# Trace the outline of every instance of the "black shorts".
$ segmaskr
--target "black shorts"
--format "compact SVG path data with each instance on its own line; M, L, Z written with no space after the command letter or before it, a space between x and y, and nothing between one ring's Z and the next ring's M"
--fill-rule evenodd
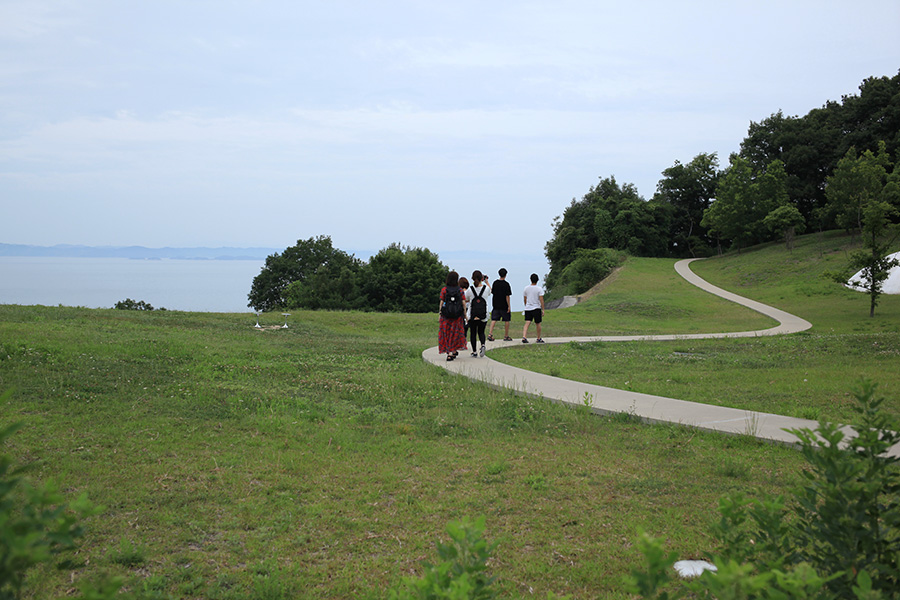
M502 311L497 309L493 309L491 313L491 321L500 321L509 322L511 319L511 311Z
M538 308L533 310L525 311L525 321L533 321L538 324L542 322L542 309Z

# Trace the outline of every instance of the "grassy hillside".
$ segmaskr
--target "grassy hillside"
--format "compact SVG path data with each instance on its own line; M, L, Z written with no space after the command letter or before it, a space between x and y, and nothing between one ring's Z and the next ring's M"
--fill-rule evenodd
M83 492L107 509L87 522L88 534L75 571L34 573L30 579L31 598L63 596L76 580L103 572L124 575L134 598L379 598L403 576L418 572L421 560L434 560L433 545L449 520L486 514L489 538L501 543L491 566L506 597L572 593L577 597L622 597L620 580L639 558L634 543L639 529L667 539L666 546L689 558L708 550L707 524L715 517L718 497L730 491L779 490L796 481L801 458L792 449L668 426L643 426L623 417L603 418L486 388L422 363L421 349L436 344L437 316L314 312L293 313L285 330L280 315L264 315L261 331L247 315L0 306L0 390L13 390L0 407L0 422L22 421L25 427L1 450L34 467L33 477L57 480L71 497ZM770 326L766 319L683 286L671 270L671 262L635 261L593 303L548 315L546 335L606 332L735 330ZM860 336L896 347L896 333L883 328L819 340L820 333L793 337L808 344L767 349L788 361L818 344L829 348L828 358L838 367L867 348L854 341L846 352L835 340ZM714 349L691 346L667 348L678 376L688 379ZM510 352L562 370L571 359L551 355L575 349L531 347ZM737 379L739 364L719 363L716 376L689 387L701 389ZM670 366L651 359L639 369L652 372ZM615 347L621 355L639 354L641 349ZM758 355L743 347L737 355ZM823 384L810 377L808 388Z
M505 350L492 353L492 357L525 368L607 386L694 401L807 418L844 421L850 417L848 389L862 376L879 382L881 391L889 398L887 409L900 415L900 369L896 369L900 348L900 296L883 296L874 318L868 317L868 296L846 289L823 277L823 272L842 268L853 245L848 237L833 233L802 236L791 254L782 245L772 244L691 264L695 272L717 286L796 314L814 323L810 331L788 337L698 341L577 344ZM647 271L675 275L668 260L632 258L609 289L572 309L550 312L546 319L548 332L558 321L563 329L590 313L598 323L623 323L619 297L623 281L643 282ZM697 315L695 328L682 331L713 331L724 322ZM646 303L647 294L659 293L654 285L646 294L633 285L629 286L634 304ZM643 322L632 330L646 332ZM751 330L769 325L747 325Z

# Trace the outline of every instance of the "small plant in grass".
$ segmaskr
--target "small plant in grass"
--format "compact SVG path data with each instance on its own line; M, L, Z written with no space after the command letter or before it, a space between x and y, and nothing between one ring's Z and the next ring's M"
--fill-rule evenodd
M392 590L389 596L391 600L439 599L468 600L488 600L497 597L496 590L490 586L495 582L495 577L488 575L486 564L496 546L484 540L485 519L483 515L474 521L464 517L460 522L451 522L446 528L451 540L449 544L437 542L437 551L441 562L435 565L425 564L425 571L421 578L407 578L400 589Z
M112 550L109 555L109 558L112 563L127 567L134 567L143 565L146 560L146 550L142 547L133 543L129 538L122 538L119 544L118 548Z
M640 546L647 562L646 569L634 571L628 582L630 590L646 598L710 597L719 598L900 598L900 459L885 453L900 440L900 423L879 410L884 400L876 396L876 385L864 380L856 394L857 436L848 440L836 425L822 422L815 431L807 429L791 430L798 437L809 468L802 473L806 482L787 499L781 496L752 500L738 494L720 499L720 520L712 529L722 549L709 557L718 568L690 581L676 582L672 570L675 554L666 554L659 541L644 535Z

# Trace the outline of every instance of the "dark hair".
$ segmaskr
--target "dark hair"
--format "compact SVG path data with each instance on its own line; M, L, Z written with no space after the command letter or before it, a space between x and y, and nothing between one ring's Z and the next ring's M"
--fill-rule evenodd
M539 279L538 275L533 273L530 277L532 283L535 284L537 283Z
M498 272L499 276L502 278L503 278L507 275L508 271L504 268L500 268Z
M479 270L475 270L472 274L473 283L476 285L480 284L483 279L483 275L481 271Z
M450 271L447 276L445 282L445 286L458 286L459 274L455 271Z
M467 279L463 277L460 277L458 281L458 286L463 289L467 289L469 287L469 283Z

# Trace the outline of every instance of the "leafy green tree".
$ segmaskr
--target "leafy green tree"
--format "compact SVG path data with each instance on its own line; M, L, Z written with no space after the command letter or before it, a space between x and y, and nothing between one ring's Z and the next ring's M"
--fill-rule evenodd
M635 256L666 256L668 252L668 237L671 224L671 206L656 201L647 202L638 193L634 185L630 184L619 185L613 176L603 179L579 200L573 200L561 216L553 220L554 236L545 244L545 253L552 268L545 282L548 290L556 286L562 273L578 256L579 250L592 250L603 248L626 251Z
M434 311L438 303L438 296L449 269L439 261L438 256L426 248L403 247L399 244L392 244L371 257L368 263L360 271L360 291L364 296L367 309L382 312L398 312L417 313Z
M870 317L874 315L884 283L893 267L897 266L897 261L888 257L898 234L894 221L900 212L900 174L890 162L885 143L880 143L877 154L867 150L857 157L852 147L840 161L834 175L829 178L827 192L831 208L840 224L847 229L857 229L862 233L863 248L851 254L849 267L852 272L861 271L861 278L850 283L865 289L870 298ZM830 275L841 283L847 280L845 272Z
M268 311L287 306L286 290L294 282L302 283L316 274L320 269L325 268L333 261L343 264L353 260L342 251L334 248L330 236L323 235L305 240L298 240L297 244L287 248L281 253L276 253L268 256L260 273L253 280L248 298L248 306L260 311Z
M750 161L755 171L761 171L774 160L782 160L787 176L786 184L791 203L797 207L808 223L821 222L822 227L834 227L833 214L814 212L827 206L826 179L833 174L840 160L852 146L859 152L876 151L880 142L885 141L887 152L894 157L900 150L900 72L894 77L867 78L859 87L859 94L843 96L840 101L829 100L822 106L801 117L786 116L780 111L757 123L751 123L747 135L741 143L740 156Z
M749 161L736 154L731 154L729 167L726 171L717 189L717 198L704 213L702 224L721 241L730 240L733 245L739 249L769 239L769 231L763 220L777 207L787 203L786 178L782 162L776 159L762 173L756 173Z
M851 285L863 287L870 298L870 317L874 317L876 305L883 290L883 285L893 268L900 266L900 262L890 257L890 251L896 238L896 227L890 224L889 217L897 214L897 209L889 203L881 200L869 202L865 207L863 217L863 249L852 253L850 257L850 270L861 272L860 280L850 280ZM894 234L889 236L888 232L893 230Z
M348 310L365 308L366 301L359 288L359 277L364 265L362 261L337 249L328 261L319 267L312 275L301 281L295 281L288 286L285 293L285 305L287 309L332 310Z
M709 254L710 239L706 228L702 223L705 210L709 208L715 193L720 175L718 167L718 158L716 153L700 153L686 164L678 162L663 171L663 178L658 183L654 201L670 205L672 213L669 237L671 255L683 257Z
M880 199L884 191L890 163L885 144L881 142L877 154L868 150L857 156L856 149L852 146L839 161L833 175L828 178L826 193L831 211L835 216L836 223L844 229L861 231L863 227L863 214L867 204Z
M774 233L783 237L787 250L792 251L796 233L802 233L805 229L805 220L797 207L791 204L784 204L771 211L764 219L764 223L768 229Z

